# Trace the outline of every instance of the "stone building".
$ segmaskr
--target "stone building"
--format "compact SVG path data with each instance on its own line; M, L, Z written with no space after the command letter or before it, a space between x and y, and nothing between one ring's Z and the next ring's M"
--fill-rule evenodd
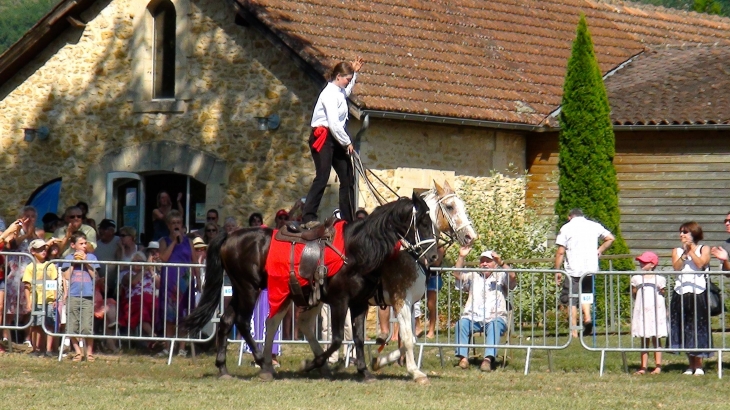
M340 2L336 9L326 2L275 0L63 0L0 58L0 189L0 215L10 220L36 187L62 176L61 208L82 199L90 203L92 218L111 217L149 232L149 216L158 192L185 193L189 226L196 227L195 213L212 207L243 222L249 213L261 210L271 224L274 212L305 195L314 173L306 141L312 107L332 65L361 55L367 61L350 102L350 133L362 135L356 144L365 163L401 194L430 187L433 178L458 184L469 177L487 178L492 170L526 169L537 175L527 195L551 200L556 193L549 176L555 167L558 124L554 117L560 105L564 72L580 11L587 15L602 72L607 73L611 101L629 107L620 97L631 87L634 96L657 95L614 115L622 140L648 164L655 165L652 141L670 130L678 141L689 135L703 135L705 151L730 153L720 142L727 129L727 100L717 92L729 76L720 68L730 42L730 19L609 2L578 0L526 0L519 8L502 1L441 3L411 0L394 5L380 0ZM666 209L649 219L631 203L645 194L621 198L628 243L635 249L650 247L640 240L659 219L668 236L678 215L689 217L706 211L702 203L672 199L682 211ZM682 50L690 47L715 50L704 60L716 75L693 78L694 84L710 84L705 91L689 96L686 88L672 86L686 75L661 69L673 56L656 50ZM640 167L618 174L623 190ZM336 190L330 190L322 209L325 214L336 202ZM673 147L666 160L682 156L683 145ZM640 87L648 83L663 84L663 93ZM361 202L371 208L373 203L363 192ZM659 183L649 187L667 197ZM722 179L730 170L714 169ZM696 110L709 102L713 110ZM678 177L689 174L676 167Z

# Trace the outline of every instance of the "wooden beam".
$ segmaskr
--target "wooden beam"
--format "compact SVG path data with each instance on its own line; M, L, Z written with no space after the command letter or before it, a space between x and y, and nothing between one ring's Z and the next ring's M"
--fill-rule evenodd
M67 20L72 27L78 28L82 29L86 27L86 23L82 22L82 21L77 19L72 16L67 16L66 20Z

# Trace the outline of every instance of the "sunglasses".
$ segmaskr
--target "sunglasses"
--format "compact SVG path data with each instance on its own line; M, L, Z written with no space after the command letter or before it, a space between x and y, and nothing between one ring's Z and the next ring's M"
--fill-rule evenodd
M204 232L217 232L217 230L213 229L208 229Z
M726 224L730 223L730 219L725 219L724 222Z
M82 216L80 215L69 215L68 218L71 219L82 219Z
M278 216L277 219L285 220L288 219L288 216L284 215L280 215L282 216Z
M216 217L207 217L207 220L215 220L218 218Z
M680 234L687 234L691 233L687 230L680 230L680 232L679 230Z

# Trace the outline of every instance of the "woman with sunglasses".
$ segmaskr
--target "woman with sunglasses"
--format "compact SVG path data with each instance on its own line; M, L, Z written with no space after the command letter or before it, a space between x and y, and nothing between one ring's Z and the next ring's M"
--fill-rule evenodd
M219 232L219 228L218 227L215 223L210 222L205 224L204 231L203 240L206 245L210 243L211 240L217 236Z
M349 156L355 152L352 142L346 131L346 122L348 118L348 109L347 98L351 93L357 77L357 73L363 65L363 59L359 57L351 63L343 62L336 65L331 74L331 80L320 94L314 109L311 124L312 130L308 142L315 166L316 174L311 187L307 195L304 205L302 222L307 223L318 219L317 213L332 167L340 180L339 197L339 208L342 213L342 218L349 221L353 219L354 191L354 181L353 168Z
M118 246L114 260L130 262L134 254L143 250L143 248L136 243L136 229L130 226L125 226L120 229Z
M699 244L703 237L703 231L699 224L693 221L680 225L679 235L682 246L674 249L672 253L672 264L674 270L683 272L677 277L670 305L670 348L696 349L705 349L711 347L711 338L710 317L707 296L708 283L704 271L709 270L710 254L710 248ZM703 358L712 356L710 352L688 352L689 368L682 374L700 376L704 375L702 364Z

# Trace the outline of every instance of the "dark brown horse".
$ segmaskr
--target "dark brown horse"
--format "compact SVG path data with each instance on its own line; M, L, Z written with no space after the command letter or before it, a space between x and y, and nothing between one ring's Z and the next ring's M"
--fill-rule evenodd
M300 326L316 357L304 366L304 371L320 368L326 377L330 373L326 365L328 357L342 345L346 313L349 307L354 322L363 321L368 308L368 300L375 292L380 279L376 273L383 264L392 257L397 244L401 241L407 250L429 263L436 259L435 234L427 203L415 193L411 199L403 198L376 208L365 220L349 223L344 227L346 263L337 274L329 278L322 302L331 305L332 340L329 348L324 352L316 339L313 323L319 312L321 304L300 314ZM271 381L274 372L271 353L275 331L267 332L263 355L257 347L250 332L250 320L261 289L266 289L268 276L265 267L273 230L268 228L251 228L235 231L229 237L224 231L211 242L208 248L206 266L206 281L199 305L185 320L184 326L193 333L199 331L211 318L220 304L224 270L228 273L233 287L232 299L222 315L218 329L216 365L221 377L229 377L226 365L227 338L233 323L237 326L252 352L255 362L261 366L260 378ZM277 329L286 309L282 309L266 321L266 329ZM367 379L374 378L367 370L363 355L359 355L357 361L358 372ZM354 335L355 341L364 339L363 326L356 326L361 330Z

